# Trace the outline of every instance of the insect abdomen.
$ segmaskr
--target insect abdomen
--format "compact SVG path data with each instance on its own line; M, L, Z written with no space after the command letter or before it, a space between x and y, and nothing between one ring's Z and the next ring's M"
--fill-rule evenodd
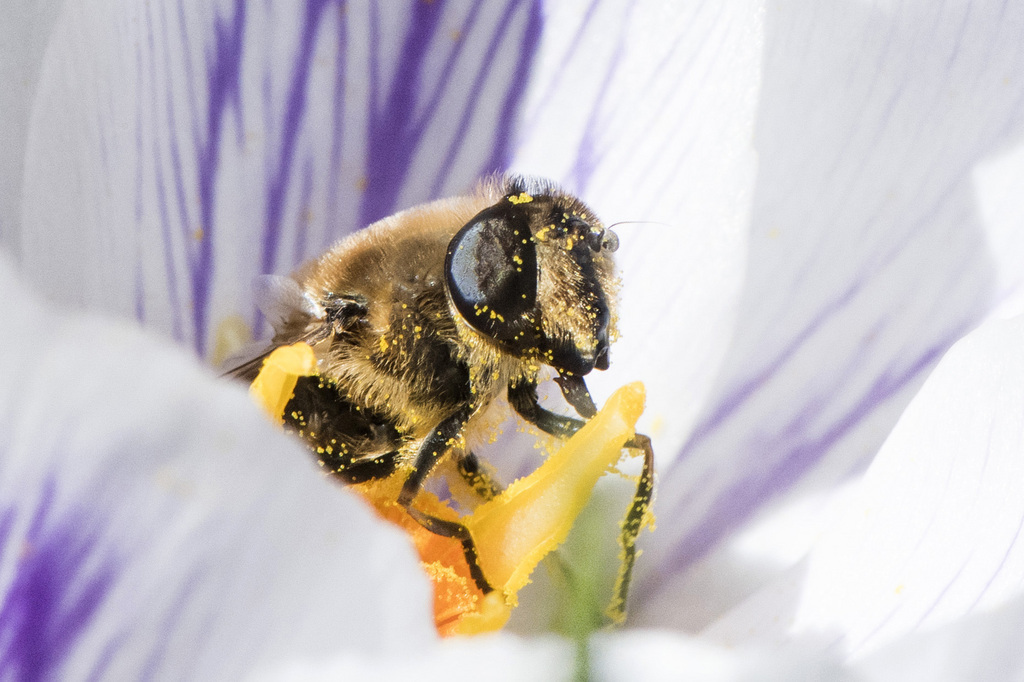
M285 408L284 423L299 434L316 453L324 467L348 483L360 483L368 480L385 478L395 471L399 461L399 450L402 444L401 434L390 421L366 408L360 408L347 401L334 385L319 377L301 377L296 385L294 395Z

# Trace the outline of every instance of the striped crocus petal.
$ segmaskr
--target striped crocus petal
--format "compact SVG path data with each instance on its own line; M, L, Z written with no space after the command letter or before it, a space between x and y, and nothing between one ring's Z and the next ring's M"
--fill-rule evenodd
M799 569L717 623L707 634L722 643L745 643L814 634L831 642L836 651L872 671L914 669L922 679L988 679L983 670L999 670L998 679L1017 679L1024 669L1017 637L1024 612L1024 539L1024 497L1019 493L1024 474L1024 316L987 323L953 346L913 400L858 486L840 507Z
M531 166L546 158L552 173L576 183L607 221L659 219L633 242L631 225L621 226L625 308L622 343L613 350L613 373L649 382L651 424L660 463L656 533L646 538L636 593L642 622L699 629L766 578L758 572L800 556L739 556L736 533L792 494L826 490L861 473L920 384L945 350L1001 302L1018 300L1023 245L1019 237L1021 160L1015 145L1024 116L1024 84L1017 78L1024 54L1016 29L1024 22L1024 9L1000 4L942 7L914 2L823 4L738 2L681 4L673 13L597 2L546 31L541 74L551 85L538 87L517 162ZM738 309L727 315L728 287L735 287ZM590 87L580 114L576 82ZM554 34L574 37L555 47ZM634 281L642 295L629 302Z
M267 667L348 650L379 655L420 650L434 641L429 590L407 541L372 516L360 501L322 479L301 448L271 426L242 389L217 381L185 354L123 325L83 318L67 319L50 307L42 308L12 276L12 264L0 258L0 300L5 301L0 354L0 677L10 679L237 679Z
M69 0L51 37L28 131L19 255L37 286L56 299L139 319L206 354L220 322L228 313L241 313L254 322L250 280L257 274L289 271L345 233L418 201L465 190L480 175L505 165L513 122L539 34L539 14L531 0L507 0L497 3L350 3L334 0L277 3L236 0L134 2L130 0Z

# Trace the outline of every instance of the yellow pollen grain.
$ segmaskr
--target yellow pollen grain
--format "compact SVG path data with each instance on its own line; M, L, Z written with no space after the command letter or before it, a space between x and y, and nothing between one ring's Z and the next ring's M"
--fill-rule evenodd
M519 204L528 203L533 201L533 197L525 192L523 192L516 196L510 196L509 199L510 203L517 205Z

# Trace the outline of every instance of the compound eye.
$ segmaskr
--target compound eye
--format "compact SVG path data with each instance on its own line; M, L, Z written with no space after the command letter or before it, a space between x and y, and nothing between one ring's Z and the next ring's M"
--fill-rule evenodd
M449 293L456 308L466 322L479 331L501 343L523 351L535 347L537 333L532 315L536 305L538 271L536 252L526 216L512 204L500 203L481 212L459 231L449 244L446 258L445 275Z

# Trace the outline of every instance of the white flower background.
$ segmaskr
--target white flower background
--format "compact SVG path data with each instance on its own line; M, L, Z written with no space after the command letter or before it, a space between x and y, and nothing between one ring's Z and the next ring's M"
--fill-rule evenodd
M481 174L508 169L551 177L589 202L606 221L651 221L621 227L622 329L609 372L590 381L598 397L627 381L644 379L650 394L642 428L653 435L658 461L657 531L644 536L628 626L593 640L597 678L792 679L1024 679L1024 657L1016 640L1024 618L1024 280L1024 4L913 0L736 0L647 4L607 2L373 2L241 0L12 0L0 8L0 576L0 676L6 679L320 677L558 678L572 669L572 646L522 618L514 633L441 643L432 632L429 590L405 541L311 468L301 448L267 424L240 388L219 382L209 364L218 327L233 315L257 322L250 282L261 272L285 273L338 238L398 209L468 189Z

